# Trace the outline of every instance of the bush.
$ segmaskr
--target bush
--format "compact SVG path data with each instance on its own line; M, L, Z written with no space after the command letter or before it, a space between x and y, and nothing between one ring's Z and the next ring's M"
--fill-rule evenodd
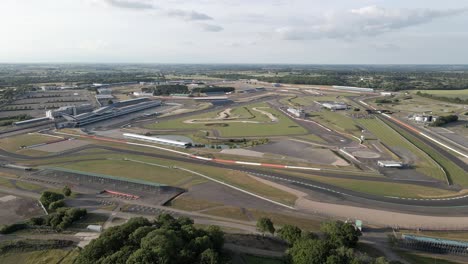
M67 186L65 186L62 191L64 195L68 197L68 195L69 197L72 193L71 189Z
M65 206L65 204L64 200L58 200L60 201L56 201L51 203L50 204L48 208L50 210L55 210L57 209Z
M14 223L16 224L6 225L1 228L0 229L0 234L10 234L14 232L20 230L25 229L29 226L27 224L23 223Z
M41 195L40 200L44 207L48 208L51 203L64 199L64 195L62 195L62 194L49 191L44 191Z
M37 226L41 226L45 224L46 222L44 218L40 217L32 217L34 218L30 218L28 222L29 225Z

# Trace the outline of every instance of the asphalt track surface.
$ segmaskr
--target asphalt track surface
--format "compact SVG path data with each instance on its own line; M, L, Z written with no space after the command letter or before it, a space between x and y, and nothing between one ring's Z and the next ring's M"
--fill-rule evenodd
M386 197L363 193L353 191L307 179L292 176L278 172L268 172L244 166L208 162L179 156L174 156L156 153L149 153L106 146L98 145L88 145L82 147L60 153L47 156L37 157L33 157L7 152L0 149L0 157L7 161L22 160L41 160L75 154L86 149L99 149L117 152L132 155L139 155L162 159L166 159L226 169L236 170L250 173L256 176L277 182L299 187L303 190L307 190L320 193L334 198L335 201L348 201L355 204L367 205L380 208L384 207L396 210L401 208L407 211L417 211L430 212L434 211L438 214L447 214L453 212L453 207L456 207L456 214L468 214L468 196L460 198L450 199L409 199ZM312 174L337 178L342 177L352 177L337 173L320 171ZM352 176L366 180L371 177ZM375 178L374 181L381 181L386 179Z

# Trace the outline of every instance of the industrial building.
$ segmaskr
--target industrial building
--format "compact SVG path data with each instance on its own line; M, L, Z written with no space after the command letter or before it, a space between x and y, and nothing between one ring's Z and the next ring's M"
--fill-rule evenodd
M401 162L395 161L379 161L377 162L378 166L385 168L403 168L404 166L405 165Z
M334 85L333 88L339 90L355 91L358 92L374 92L374 89L372 88L363 88L359 87L343 86L338 86Z
M132 113L161 105L161 101L152 101L147 98L139 98L117 102L111 105L99 108L91 112L77 115L73 116L74 115L63 114L62 116L70 123L74 126L81 126L104 120Z
M332 110L344 110L348 109L348 105L342 102L324 102L326 103L322 103L321 105L326 108Z
M291 107L287 109L288 112L295 116L299 118L303 118L305 115L305 114L304 110L300 109L292 108Z
M192 146L192 143L188 142L178 141L168 139L153 137L146 136L135 134L128 133L124 133L123 135L124 137L129 139L145 141L158 144L177 147L187 148Z

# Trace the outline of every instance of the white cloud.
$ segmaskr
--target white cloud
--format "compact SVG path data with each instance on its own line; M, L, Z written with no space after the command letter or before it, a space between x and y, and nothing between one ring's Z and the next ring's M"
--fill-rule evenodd
M191 10L193 11L187 11L179 9L172 9L174 10L169 10L167 13L168 16L175 17L179 17L184 19L185 20L189 21L208 20L212 20L213 18L203 13L198 12Z
M212 24L200 24L200 25L204 31L211 32L219 32L223 30L224 28L218 25Z
M156 9L156 8L152 3L152 2L145 0L104 0L106 3L112 6L120 8L128 9L147 10Z
M364 36L374 36L417 25L428 23L439 18L459 15L467 12L468 8L443 10L419 9L390 9L373 6L362 7L364 8L352 9L346 12L330 13L326 14L315 21L299 26L289 26L277 28L275 31L281 38L289 40L314 39L328 38L333 39L353 39Z

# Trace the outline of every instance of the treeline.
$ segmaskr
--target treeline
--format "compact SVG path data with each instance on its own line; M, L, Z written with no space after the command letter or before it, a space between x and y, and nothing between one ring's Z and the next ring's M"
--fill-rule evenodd
M92 241L81 251L74 263L79 264L99 263L106 264L124 263L129 264L161 263L172 264L189 264L204 263L209 264L225 263L221 252L224 242L224 234L217 226L211 226L206 230L195 228L193 220L183 217L176 219L168 214L161 214L158 218L153 221L140 217L131 219L126 223L122 225L109 228L102 233L99 238Z
M380 89L393 91L406 90L433 90L437 89L454 90L468 89L468 73L448 72L419 72L403 71L399 72L393 71L376 71L342 70L340 71L326 70L309 71L306 70L295 73L278 71L276 76L253 76L249 75L228 73L224 74L220 73L210 74L207 76L233 80L242 79L256 79L260 81L275 83L305 84L308 85L338 85Z
M27 120L31 119L32 117L26 114L22 114L20 115L4 117L0 117L0 126L7 126L11 125L15 122Z
M356 250L361 232L350 224L339 221L323 222L320 227L321 235L303 231L298 227L291 225L285 225L276 231L273 222L268 218L260 218L257 222L257 230L263 233L275 234L289 245L284 263L299 264L380 264L400 263L398 262L389 262L383 257L373 258Z
M456 115L449 115L447 116L441 116L436 119L431 125L431 126L435 126L438 127L443 126L449 123L456 122L458 121L458 116Z
M419 91L415 93L419 96L420 96L436 100L452 103L461 104L468 104L468 99L462 99L458 97L450 97L440 96L428 93L424 93L420 91Z
M0 234L10 234L23 229L42 227L51 228L57 231L62 231L71 226L75 222L81 219L87 215L87 210L80 208L58 208L55 212L43 217L34 217L25 222L21 223L16 223L8 225L5 225L0 228Z
M86 246L75 260L74 264L89 264L93 263L110 264L147 264L154 263L177 264L215 264L230 263L228 252L223 251L224 239L224 234L217 226L211 226L206 229L201 229L194 227L193 220L183 217L176 219L167 214L161 214L153 221L140 217L130 219L127 223L107 229L96 239ZM284 225L277 231L269 218L260 218L257 222L257 230L264 234L269 233L275 236L289 246L283 261L285 264L386 264L400 262L389 262L383 257L373 258L356 250L361 232L351 224L337 221L323 223L320 229L321 235L303 231L298 227L291 225Z
M17 76L7 75L3 75L0 79L0 87L17 86L40 83L76 83L80 84L99 83L109 83L130 82L134 81L141 82L150 82L156 80L144 72L125 72L117 71L110 73L92 73L92 72L80 74L60 73L36 76L32 75L21 75Z
M211 93L224 92L222 93L234 92L236 88L232 87L226 87L212 86L210 87L206 87L196 88L192 89L192 93Z
M172 94L188 94L189 90L187 86L178 84L176 85L160 85L152 87L146 87L142 88L142 92L150 92L154 94L152 95L159 96L164 96Z

